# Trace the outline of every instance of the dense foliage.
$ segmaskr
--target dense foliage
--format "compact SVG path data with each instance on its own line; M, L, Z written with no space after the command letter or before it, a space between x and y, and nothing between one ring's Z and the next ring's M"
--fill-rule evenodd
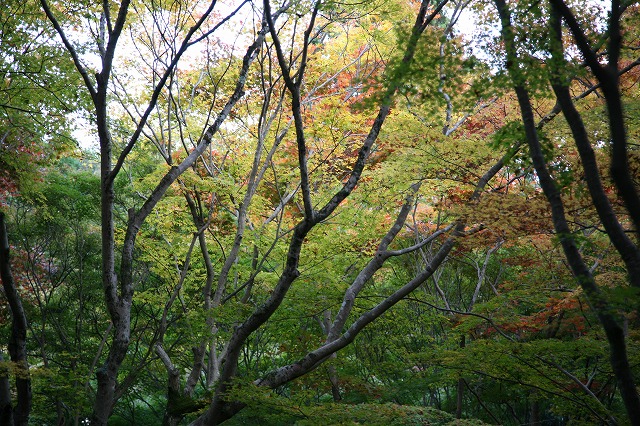
M640 293L640 57L640 7L632 2L498 1L447 0L346 2L322 1L273 2L184 0L78 2L9 0L0 12L0 314L0 424L259 424L263 425L640 424Z

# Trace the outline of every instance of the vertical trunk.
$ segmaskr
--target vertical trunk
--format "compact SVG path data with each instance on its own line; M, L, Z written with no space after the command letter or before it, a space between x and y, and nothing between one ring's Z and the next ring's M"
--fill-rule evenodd
M157 343L155 348L159 358L164 363L168 373L168 379L167 402L163 420L163 426L174 426L178 424L182 418L182 415L176 414L176 407L179 403L180 399L180 373L179 369L175 367L162 347L161 343Z
M529 420L528 424L535 425L540 424L540 409L539 400L535 399L531 401L530 406L530 413Z
M339 387L339 381L336 367L333 363L329 363L327 367L327 372L329 380L331 384L331 388L332 396L334 402L338 402L342 400ZM324 313L324 318L320 322L323 332L328 336L328 340L332 330L331 317L331 310L326 310ZM338 354L334 353L329 357L333 360L337 359L337 355ZM335 341L335 336L333 338Z
M29 367L27 360L26 345L27 323L26 316L19 296L16 289L10 266L10 250L4 217L4 213L0 212L0 276L12 317L12 329L8 347L11 360L16 365L16 386L17 402L13 414L14 425L27 425L31 408L31 401L32 397ZM9 399L9 407L11 406Z
M456 419L461 419L462 417L465 382L463 377L459 377L457 385L456 410ZM461 338L459 345L461 349L464 349L466 342L464 334Z
M31 409L31 378L29 374L29 365L27 361L27 319L11 273L11 266L9 262L10 249L6 226L4 222L4 213L0 212L0 276L11 314L11 336L9 340L9 354L16 367L16 387L17 401L13 416L14 425L27 425L29 421L29 413Z
M181 398L179 387L179 376L177 372L169 371L169 384L167 394L167 403L163 419L163 426L177 426L183 418L183 415L179 413L179 406ZM171 385L173 381L178 385L177 388Z
M115 248L113 211L115 198L113 184L111 177L112 165L112 141L108 130L106 96L107 82L102 74L98 74L98 93L94 98L96 110L96 120L100 142L101 172L101 220L102 242L102 282L106 303L113 325L113 344L110 348L107 362L96 371L97 383L97 388L92 417L92 424L99 425L105 425L113 407L117 373L128 346L128 334L127 313L122 312L117 293L117 278L115 270ZM126 344L122 341L126 335Z
M11 401L11 396L9 380L9 372L7 367L0 367L0 425L13 425L13 409ZM0 354L0 364L4 361L2 354Z
M56 403L57 419L57 423L55 423L59 426L63 426L67 424L66 417L66 411L64 406L60 400L57 400Z
M331 388L333 400L335 402L340 402L342 399L340 392L339 385L339 381L336 368L333 364L329 364L327 368L330 382L331 382ZM330 358L336 358L335 352Z

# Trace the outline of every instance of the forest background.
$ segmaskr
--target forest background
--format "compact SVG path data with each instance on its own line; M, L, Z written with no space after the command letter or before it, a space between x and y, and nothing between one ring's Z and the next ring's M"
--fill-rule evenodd
M640 6L635 2L424 0L229 2L187 0L109 1L7 0L0 13L0 424L192 425L239 424L640 424L639 378L640 186ZM458 29L462 13L476 21L473 36Z

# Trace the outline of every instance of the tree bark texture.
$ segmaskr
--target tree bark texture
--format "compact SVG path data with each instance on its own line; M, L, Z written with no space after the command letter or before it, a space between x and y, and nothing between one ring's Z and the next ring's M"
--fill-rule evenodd
M4 213L0 212L0 277L2 281L4 292L7 299L12 317L12 328L8 347L11 360L15 365L16 371L16 380L15 378L17 400L13 413L13 423L17 426L27 425L31 408L32 397L30 376L26 348L27 324L26 315L16 288L10 265L10 251ZM0 389L0 396L4 390Z

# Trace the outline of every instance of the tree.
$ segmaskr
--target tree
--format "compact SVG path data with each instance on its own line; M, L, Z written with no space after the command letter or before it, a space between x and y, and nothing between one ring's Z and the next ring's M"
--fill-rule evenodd
M18 260L14 264L30 320L26 350L39 367L32 370L36 405L31 421L119 423L210 424L265 415L257 405L278 406L277 418L308 422L334 421L341 404L367 403L366 408L386 419L390 412L413 416L420 410L388 404L437 405L460 417L471 416L498 423L520 423L567 416L576 421L616 422L621 402L601 359L608 351L592 318L599 314L614 335L635 321L619 271L634 271L633 197L611 191L632 177L608 178L606 130L612 125L597 118L607 105L596 98L602 83L573 57L569 39L558 34L538 3L512 5L518 16L483 52L508 59L505 69L473 53L454 29L469 1L377 2L342 5L333 2L237 3L232 9L215 2L122 2L94 6L41 0L40 5L91 101L89 122L98 140L100 178L92 174L90 161L65 158L32 169L43 181L4 196ZM586 292L592 301L595 287L607 304L586 308L555 244L556 239L581 256L581 271L588 270ZM24 156L1 157L11 179L25 171L34 151L28 149ZM546 199L553 189L566 211L563 225L554 229ZM595 141L592 154L567 142L580 139L580 131ZM572 114L571 105L591 120L560 122L558 113ZM521 148L535 134L536 161ZM633 60L618 69L621 81L633 75ZM631 367L617 376L634 379ZM544 166L555 182L545 185ZM506 4L497 2L505 24ZM35 115L21 117L26 128ZM627 358L638 356L631 344ZM589 166L589 154L600 166Z
M0 212L0 278L2 279L4 294L9 304L12 320L12 331L9 343L9 354L15 370L16 381L17 403L14 410L11 405L11 396L8 392L8 384L3 385L1 398L3 403L1 417L6 424L27 425L31 406L31 383L26 348L27 321L21 299L17 291L13 278L10 261L10 249L6 226L3 212ZM6 374L6 367L3 373Z
M209 145L212 138L242 95L246 74L264 35L264 31L258 34L255 42L250 45L245 56L235 89L213 123L204 133L197 146L179 165L173 166L158 182L152 193L138 209L129 209L125 236L120 253L120 267L116 269L117 248L115 242L116 223L114 219L115 195L114 183L127 157L136 144L157 101L178 62L189 47L197 41L210 35L218 27L215 23L208 27L208 21L216 4L215 0L207 6L197 20L189 16L190 27L171 56L170 61L162 72L158 81L154 81L153 91L148 104L134 131L121 151L114 153L113 125L109 118L109 88L113 81L114 62L122 33L129 21L130 1L122 1L115 10L106 2L101 9L85 9L89 20L86 28L92 30L91 37L100 59L100 69L93 78L88 67L84 64L77 48L67 36L66 23L59 20L49 2L41 0L41 6L66 48L92 99L95 124L100 145L102 256L102 281L106 303L112 323L112 338L107 359L97 373L98 386L92 419L95 424L105 424L112 411L116 398L117 375L128 350L131 330L131 309L134 292L133 261L136 237L142 225L172 183L188 168L193 164Z
M14 278L16 265L22 260L20 252L14 254L14 260L10 262L11 239L5 225L5 210L9 210L13 200L32 195L43 175L42 170L46 163L70 150L72 145L71 133L73 129L68 116L73 109L78 117L82 115L83 98L73 89L78 83L67 62L59 60L60 49L48 43L52 32L43 25L35 4L28 2L7 1L0 12L0 113L0 210L0 230L3 294L8 306L7 313L12 325L8 345L10 359L9 368L3 368L2 424L28 424L32 403L32 379L28 358L27 336L29 325L26 314L29 308L22 305L23 283ZM16 406L12 408L9 381L9 375L15 375Z
M637 287L640 252L635 244L625 233L624 222L613 209L606 195L586 128L571 98L567 79L562 75L564 59L561 19L567 23L579 49L602 89L608 114L609 136L611 140L611 177L626 209L626 214L638 230L638 217L637 213L638 191L629 171L629 158L619 82L619 63L622 35L620 25L625 6L613 1L608 22L607 66L602 66L572 11L561 1L551 1L550 43L546 50L551 53L550 78L556 98L571 129L574 141L580 154L584 174L591 198L609 238L625 263L631 287ZM611 352L611 365L616 375L627 413L632 424L640 424L640 401L631 367L628 360L623 321L607 296L596 283L592 272L587 266L566 217L565 208L557 178L553 176L543 152L540 139L534 123L529 91L525 86L527 75L518 69L520 63L510 10L504 1L495 1L500 18L507 59L506 67L510 74L522 113L522 119L530 152L542 189L551 206L554 226L574 275L584 290L606 333Z

